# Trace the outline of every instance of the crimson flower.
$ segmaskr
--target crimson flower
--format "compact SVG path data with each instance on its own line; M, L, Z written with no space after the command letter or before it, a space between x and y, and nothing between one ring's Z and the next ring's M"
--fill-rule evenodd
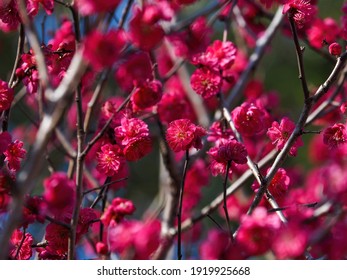
M137 118L130 118L132 119L123 118L121 121L121 126L116 127L114 130L115 136L118 142L122 145L125 158L130 161L134 161L138 160L146 155L151 152L152 146L152 142L151 138L149 134L149 129L147 124L143 121Z
M107 255L109 251L108 245L106 243L102 242L98 242L95 244L96 250L96 252L99 254L103 255Z
M215 143L217 147L220 143L226 140L231 140L235 138L234 135L233 131L221 122L217 121L215 123L214 121L210 127L207 139L207 141L214 143Z
M196 118L193 109L190 103L179 82L175 80L174 88L165 93L162 98L157 107L157 111L161 122L167 124L175 120L180 119L189 119L193 122ZM166 83L166 89L168 84Z
M238 164L243 164L247 163L247 151L244 145L232 139L233 140L227 140L221 141L219 145L210 149L208 153L212 159L210 166L213 176L220 174L225 174L228 162L234 162Z
M123 30L112 30L107 33L103 34L98 31L94 31L87 36L84 43L83 55L85 59L89 61L95 70L100 70L106 67L111 67L118 57L125 44L126 40Z
M65 173L61 172L55 172L49 177L45 179L43 183L44 187L44 192L43 196L48 205L49 210L55 213L59 213L63 209L72 205L74 199L75 185L74 181L69 179Z
M134 80L137 85L143 83L147 80L153 80L153 75L151 63L149 55L145 52L136 52L136 53L128 55L125 61L119 65L117 63L117 68L115 72L115 78L120 87L125 91L131 91L134 86Z
M236 240L245 250L248 254L254 256L263 254L268 251L271 247L275 233L280 227L281 223L277 215L275 214L268 214L266 209L262 207L257 207L250 216L246 214L241 221L241 225L237 235Z
M54 0L30 0L28 1L27 2L27 10L29 15L35 15L38 13L39 9L39 4L40 2L45 11L48 15L51 15L53 13L54 7Z
M265 110L258 107L252 103L245 102L240 106L235 108L232 112L232 117L236 128L242 135L247 136L253 136L261 134L266 129L268 121L268 116Z
M77 240L79 240L83 235L83 234L87 233L89 228L92 224L98 217L95 210L91 208L87 207L89 208L83 208L80 210L78 222L77 227Z
M15 140L15 141L8 145L7 149L4 153L5 157L5 161L7 162L8 167L10 171L15 172L19 170L20 166L20 160L24 158L26 154L26 150L22 148L24 144L24 143L18 140Z
M192 123L189 119L180 119L171 122L168 126L166 137L167 142L171 149L175 152L186 151L193 147L199 150L202 146L202 142L201 138L207 133L205 129Z
M129 24L129 35L133 44L137 47L143 50L148 51L154 48L163 38L165 34L162 26L158 23L159 19L165 19L159 10L155 8L155 5L149 5L147 4L141 9L138 7L135 8L134 15Z
M53 252L54 254L55 255L63 257L67 253L68 249L68 239L70 236L70 230L66 227L58 224L52 223L51 223L47 225L46 229L45 238L48 243L48 245L45 249L49 252Z
M330 127L329 127L324 130L323 139L324 144L328 145L330 149L331 148L337 148L338 146L347 142L347 131L345 125L340 123L337 123Z
M14 92L12 88L9 88L8 84L5 82L1 80L0 81L0 111L3 111L9 109L13 100L14 96Z
M148 81L147 79L147 81L137 87L133 93L131 97L131 100L133 104L134 104L136 108L143 109L148 108L157 104L160 100L162 96L162 85L159 80Z
M28 225L37 221L41 223L44 223L45 219L46 209L44 199L40 196L27 196L26 199L25 204L23 208L23 227L27 227Z
M4 3L0 3L0 29L6 32L8 32L17 29L18 26L21 21L18 10L18 5L17 0L9 0L7 1L1 1Z
M13 233L10 240L10 257L11 259L24 260L29 260L32 255L32 250L31 246L33 242L33 238L31 234L29 233L25 233L25 234L21 231L17 229L13 232ZM24 241L23 238L23 234L24 236Z
M201 257L201 259L208 260L224 260L233 259L238 260L245 259L246 256L243 253L242 249L236 242L230 246L226 246L230 241L230 235L226 232L215 229L211 229L208 233L207 239L202 243L199 249Z
M117 223L118 223L123 219L125 215L131 215L135 211L135 207L132 201L123 198L117 197L113 199L111 204L107 207L105 211L101 217L101 221L102 221L104 225L108 226L113 221Z
M191 59L192 64L197 65L200 67L204 66L216 72L225 70L230 69L234 62L236 58L237 50L233 43L228 41L224 42L219 40L215 40L212 45L207 48L205 52L197 53L199 54L194 55Z
M149 132L148 125L143 121L137 118L122 118L121 122L121 126L116 127L114 130L115 136L117 141L121 143L121 145L125 146L129 144L134 138L140 138L149 136Z
M316 11L315 7L310 3L310 0L287 0L287 2L283 7L283 14L290 13L294 20L298 28L303 28L306 23L313 19L314 15L315 15Z
M202 67L195 70L191 77L190 83L192 88L196 93L200 95L205 99L211 98L212 97L216 95L220 92L222 84L222 79L221 75L217 72L210 69L206 67Z
M288 190L288 189L290 182L290 178L287 174L286 170L280 167L271 181L268 187L268 189L275 199L283 197L284 195ZM259 184L260 183L256 182L252 185L252 188L256 193L259 189Z
M336 56L340 56L341 52L342 52L342 48L341 45L335 42L329 45L329 53L332 55Z
M285 117L281 120L280 125L279 123L275 121L272 123L272 127L269 128L267 132L268 137L269 137L272 142L272 144L276 145L276 146L278 150L282 150L290 136L291 135L295 128L295 124L289 118ZM294 156L296 156L297 152L297 149L302 146L303 146L303 142L300 136L295 141L292 147L290 148L289 155Z
M278 259L292 259L297 258L303 255L308 244L309 236L310 232L297 222L289 222L286 226L282 226L276 235L273 241L272 248L275 254Z
M101 149L97 154L97 161L98 163L96 167L99 172L104 174L107 176L112 176L117 173L124 161L124 159L123 154L121 149L118 145L106 144L101 147Z
M121 0L76 0L75 2L80 13L85 16L87 15L91 15L96 13L105 12L110 12L113 10L120 4Z
M152 151L152 140L149 135L145 137L138 137L131 140L124 148L123 152L126 159L126 160L131 161L136 161L142 158L148 154Z
M117 254L122 258L141 260L149 259L158 247L160 242L160 237L161 225L158 220L153 220L145 222L132 220L130 221L124 220L122 223L109 227L108 235L110 251Z
M337 40L341 33L341 30L335 19L328 17L327 18L321 19L318 18L313 21L307 32L308 39L311 45L316 48L320 48L325 44L322 42L328 42L326 43L330 44Z

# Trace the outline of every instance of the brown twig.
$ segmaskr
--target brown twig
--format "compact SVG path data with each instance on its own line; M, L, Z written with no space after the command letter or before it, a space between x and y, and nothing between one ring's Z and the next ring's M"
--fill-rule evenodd
M76 185L75 196L75 205L74 205L72 217L70 225L70 235L68 239L68 259L75 259L75 251L76 237L77 227L79 216L83 195L82 181L83 177L84 156L81 156L82 151L84 142L85 134L83 127L83 116L82 101L81 88L77 88L75 95L75 99L77 110L77 147L76 170L76 177L75 181Z
M235 98L240 95L246 84L253 71L256 69L260 62L261 58L262 58L269 43L273 37L275 33L282 23L283 17L284 17L282 13L283 6L280 6L277 10L275 15L272 21L266 30L261 37L257 40L255 49L251 56L250 56L248 64L246 68L242 73L226 100L226 108L230 109Z
M178 260L182 260L181 236L182 230L181 232L182 218L183 196L184 192L184 187L186 175L188 170L189 158L189 150L186 150L185 156L185 160L182 177L180 188L178 206L177 218L178 220L178 226L177 243L178 241L177 248L177 256Z
M296 51L296 55L297 59L299 74L299 78L301 81L303 91L304 95L305 101L309 99L310 94L308 89L305 71L303 59L303 56L304 48L300 46L297 32L293 16L290 12L288 16L291 29L293 35L293 39Z

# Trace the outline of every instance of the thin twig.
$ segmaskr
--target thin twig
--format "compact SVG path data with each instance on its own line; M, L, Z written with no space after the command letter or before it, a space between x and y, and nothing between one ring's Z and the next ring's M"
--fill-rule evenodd
M288 16L291 29L293 35L293 39L296 51L296 55L297 59L299 74L299 78L301 81L303 91L304 95L305 101L309 99L310 94L308 89L305 71L303 59L303 56L304 48L300 47L299 40L294 20L293 15L289 12Z
M228 230L228 232L230 236L230 242L234 241L233 240L233 234L231 228L230 220L227 205L227 184L229 173L231 162L232 161L228 161L227 164L223 186L223 208L227 224Z
M76 91L75 95L75 99L77 110L77 147L76 170L76 177L75 181L76 185L75 196L75 203L74 207L71 221L70 234L68 241L68 259L75 259L75 251L76 237L77 227L79 216L83 195L83 190L82 186L83 174L84 158L86 157L81 156L82 151L84 142L85 134L83 127L83 118L82 99L81 88L79 87Z
M18 257L20 253L20 251L24 243L26 236L26 230L24 227L23 231L23 235L22 238L18 247L14 258L15 260L19 258Z
M124 9L123 10L119 23L118 28L121 29L123 28L126 21L126 19L128 15L132 5L134 1L135 0L128 0L128 1Z
M230 93L227 98L225 103L227 108L230 109L235 98L240 95L246 84L253 71L256 69L260 62L261 58L262 58L269 43L273 37L275 33L280 26L284 17L282 13L283 7L284 6L280 6L277 10L275 15L272 21L266 30L261 37L257 40L255 49L251 56L250 56L248 64L246 68L243 72Z
M185 180L188 168L189 160L189 150L186 150L185 157L185 161L181 183L180 190L178 206L178 211L177 215L178 221L178 226L177 243L178 241L177 250L177 256L178 260L182 260L182 255L181 240L181 236L182 214L183 200L184 188Z

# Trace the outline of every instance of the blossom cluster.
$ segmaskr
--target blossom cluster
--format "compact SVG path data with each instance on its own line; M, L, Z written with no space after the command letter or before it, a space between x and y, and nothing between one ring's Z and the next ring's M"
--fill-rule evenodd
M326 17L320 16L321 2L314 0L211 1L211 8L205 10L202 1L182 0L123 1L117 0L78 0L70 2L48 0L5 0L0 3L0 32L9 41L18 35L18 52L14 63L0 82L0 248L0 258L25 260L32 259L52 260L73 259L164 259L185 257L195 259L306 259L347 259L346 229L347 179L347 145L345 61L347 54L343 46L347 36L347 2L340 5L340 20L335 13ZM274 36L285 37L286 46L279 46L272 41ZM285 63L278 64L271 59L282 53ZM14 217L14 224L6 228L8 217ZM300 75L298 86L294 85L298 67ZM192 9L198 10L190 18L184 18ZM306 71L321 68L325 74ZM55 24L41 23L54 17ZM0 56L5 45L0 41ZM306 63L318 63L306 68ZM298 66L294 63L296 51Z

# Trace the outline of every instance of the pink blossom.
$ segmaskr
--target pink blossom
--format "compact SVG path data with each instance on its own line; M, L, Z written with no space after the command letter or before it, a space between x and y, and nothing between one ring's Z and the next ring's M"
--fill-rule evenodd
M161 226L159 221L155 220L146 222L138 221L130 220L132 221L123 221L122 223L110 227L108 233L108 237L109 241L110 251L115 253L119 255L121 259L127 259L142 260L149 259L159 245L160 235Z
M45 249L49 251L54 253L54 255L57 255L62 257L67 253L68 249L68 239L70 235L70 230L66 227L53 223L51 223L47 225L46 229L45 238L49 245Z
M77 7L81 14L85 16L88 15L92 15L97 13L106 12L112 12L120 4L121 0L78 0L74 3L76 3Z
M202 187L207 186L209 181L209 174L208 170L207 165L202 159L197 159L187 172L185 180L185 191L183 201L183 212L182 216L188 216L191 214L191 210L198 204L202 196L201 191L202 193Z
M205 99L211 98L212 97L216 95L220 92L222 84L222 79L219 73L212 70L210 70L206 67L202 67L204 68L199 68L195 70L191 77L190 84L191 82L191 86L196 93L200 95Z
M272 249L278 259L290 259L297 258L303 255L308 244L309 236L309 232L304 228L295 222L290 222L284 226L277 232L272 244Z
M143 121L137 118L122 118L121 122L121 126L116 127L114 130L115 136L118 142L119 142L124 146L128 145L130 142L136 138L140 138L147 137L149 136L149 132L148 125Z
M203 17L199 17L189 26L188 30L177 33L170 35L168 39L171 41L174 47L176 55L181 57L190 58L196 54L204 51L209 43L212 31L212 29L208 25L206 19Z
M48 205L48 209L54 213L54 214L58 213L65 208L71 206L74 200L75 187L75 183L67 177L66 173L60 172L55 172L49 177L45 179L43 183L44 187L44 192L43 196Z
M115 96L108 99L104 102L101 108L100 124L99 124L101 128L112 116L112 122L111 120L110 128L114 128L121 125L121 121L124 117L125 113L126 115L128 111L127 107L119 111L120 106L123 104L124 100L125 99L119 96Z
M246 251L250 255L254 256L263 254L267 252L271 247L272 241L275 236L275 232L280 228L280 220L276 214L268 214L266 209L261 207L257 207L250 216L245 215L241 221L241 225L237 235L236 240Z
M13 100L14 96L14 92L12 88L9 88L8 84L5 82L1 80L0 81L0 111L3 111L9 109Z
M316 14L316 10L315 6L310 3L310 0L287 0L286 4L283 7L283 14L290 13L290 14L293 18L298 28L303 28L305 24L311 21L315 15Z
M167 142L171 149L175 152L186 151L193 147L197 149L201 149L202 145L201 139L206 133L205 129L199 126L194 125L190 120L186 119L180 119L172 122L168 126L166 137Z
M74 51L75 49L75 37L73 23L72 21L67 19L63 19L60 27L55 33L53 39L49 40L48 45L54 50L65 50Z
M83 237L83 235L87 233L89 229L89 228L95 220L97 220L98 217L95 210L91 208L87 207L89 208L84 208L80 209L80 210L77 227L76 238L78 240Z
M118 197L117 197L112 200L111 204L107 207L105 211L101 217L101 221L102 221L104 225L109 226L111 222L114 222L118 224L118 223L122 221L125 215L132 215L135 210L135 207L132 201Z
M224 42L219 40L215 40L212 45L209 46L206 51L207 56L214 57L215 57L220 70L225 70L231 67L235 60L237 51L236 47L233 43L228 41Z
M144 52L138 52L127 57L125 61L118 66L115 73L115 78L118 83L123 90L127 91L131 91L135 84L139 84L143 83L147 80L153 80L153 73L150 59L148 54Z
M28 225L37 221L37 222L44 223L45 220L46 208L45 202L43 198L39 196L28 196L27 195L25 204L23 208L23 227L27 227Z
M129 35L132 42L135 46L143 50L148 51L156 47L163 38L165 34L163 28L157 22L161 17L161 15L152 16L148 20L148 9L152 9L152 5L145 5L142 10L138 7L135 8L134 14L129 24Z
M157 110L159 115L160 121L166 124L170 123L172 121L179 119L190 119L193 123L196 119L196 116L189 100L188 99L184 89L183 88L180 80L176 77L173 77L166 82L165 87L164 93L161 100L158 104Z
M289 118L285 117L281 120L280 125L279 123L275 121L272 123L272 127L268 128L267 134L271 141L274 146L275 144L278 150L282 150L284 147L287 141L294 130L295 128L295 124ZM297 152L297 149L302 146L303 146L303 142L300 136L295 141L291 148L290 147L289 155L294 156L296 156Z
M337 123L330 127L329 127L324 130L323 139L324 144L329 145L327 146L331 149L337 148L338 146L347 142L347 131L345 125L341 123Z
M219 145L210 149L208 153L212 159L210 166L213 176L217 176L219 174L223 174L226 172L226 168L228 163L234 162L238 164L243 164L247 163L247 151L244 145L240 143L235 140L225 140L221 141Z
M252 103L245 102L240 106L235 108L232 112L232 117L236 128L242 135L247 136L253 136L258 135L263 133L267 127L269 117L267 113L264 109L258 107Z
M96 248L97 253L101 255L107 255L109 251L109 249L106 243L102 242L97 242L95 246Z
M20 22L21 22L18 10L18 5L17 0L9 0L5 1L2 1L2 3L0 3L0 29L6 32L16 30Z
M341 45L335 42L329 45L329 53L334 56L339 56L341 55L342 49Z
M135 108L143 109L156 105L160 100L162 96L162 85L158 80L155 80L151 81L147 81L142 84L138 85L138 86L133 93L131 97L131 100L135 106Z
M152 140L150 136L147 136L143 137L137 137L133 139L125 146L123 151L125 156L126 160L131 161L136 161L142 158L148 154L152 151Z
M30 73L32 73L27 75L23 78L23 83L26 87L28 94L32 94L32 95L37 93L39 85L39 75L38 71L33 69Z
M103 34L98 31L94 31L86 37L84 44L83 54L84 58L88 60L95 69L96 70L100 70L107 67L111 67L118 57L125 44L126 41L123 30L112 30L107 33Z
M139 119L135 118L128 119L124 117L121 121L121 126L116 127L114 130L116 139L123 147L123 152L126 159L130 161L134 161L138 160L148 154L151 150L152 146L152 142L149 133L148 125L143 121Z
M328 18L322 19L317 18L313 21L307 32L308 39L311 45L316 48L320 48L324 46L324 42L326 42L330 44L337 40L338 36L340 35L341 31L338 25L334 19L332 18L326 17Z
M98 163L96 167L98 171L106 175L107 176L112 176L117 173L120 168L121 165L124 164L124 159L123 154L120 147L118 145L106 144L102 146L100 150L97 154L97 161Z
M200 255L202 260L223 260L234 259L236 260L245 259L246 255L245 255L243 250L239 246L237 243L230 244L230 237L228 233L213 229L208 232L207 238L201 245L199 249Z
M21 231L17 229L13 232L13 233L10 240L10 257L11 259L22 260L27 260L31 258L32 254L32 250L31 246L33 242L33 238L31 234L29 233L25 233L25 234ZM23 238L23 234L24 236L24 241Z
M243 214L246 213L250 205L250 201L248 197L241 193L237 193L234 195L228 196L227 199L227 207L230 220L234 221L239 222ZM219 215L224 218L225 217L225 213L222 205L221 204L218 210Z
M5 160L9 169L14 172L18 171L20 168L20 160L24 158L26 154L26 150L24 149L23 148L24 143L18 140L15 140L15 141L8 145L7 149L4 153L5 157Z
M233 131L229 128L227 123L222 121L215 121L217 122L213 122L208 133L207 141L214 143L217 147L222 142L225 140L231 140L235 138L234 135Z
M287 193L290 182L290 178L287 174L286 170L280 167L271 181L268 187L268 189L273 196L277 199L282 197ZM259 189L259 184L260 183L256 182L252 185L252 188L256 193Z
M54 7L54 0L28 0L27 3L27 10L29 15L35 15L38 13L39 9L39 4L40 2L45 11L48 15L51 15L53 13Z
M224 70L222 74L223 79L222 92L228 92L232 87L238 79L246 67L248 62L248 59L244 52L240 51L239 49L236 55L234 63L227 69Z

